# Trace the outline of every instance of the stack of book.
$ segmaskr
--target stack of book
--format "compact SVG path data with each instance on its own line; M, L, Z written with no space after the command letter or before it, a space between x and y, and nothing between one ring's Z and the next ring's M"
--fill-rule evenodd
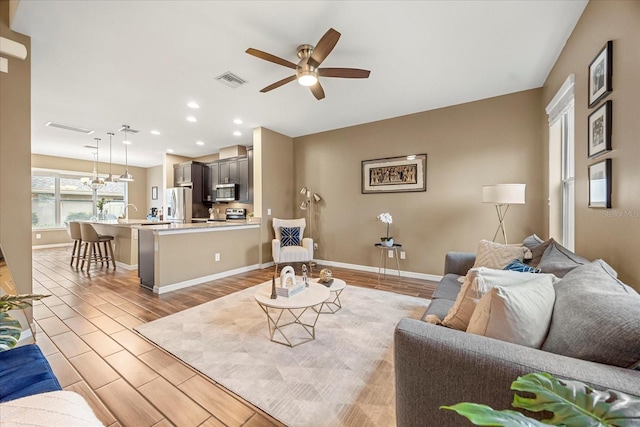
M278 286L276 286L276 295L284 297L290 297L302 291L306 288L305 283L301 281L297 281L295 285L287 287L282 287L278 282Z

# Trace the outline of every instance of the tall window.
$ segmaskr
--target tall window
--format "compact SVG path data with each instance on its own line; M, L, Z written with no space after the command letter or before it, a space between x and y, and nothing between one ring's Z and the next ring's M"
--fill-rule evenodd
M32 228L57 228L64 227L65 222L76 220L89 219L97 214L97 201L104 198L105 202L103 212L115 218L123 214L126 197L126 186L124 182L114 183L108 183L97 190L93 190L82 182L83 175L79 173L33 169L31 181L32 193Z
M549 119L549 235L562 242L562 245L574 251L575 209L575 164L574 133L575 126L574 119L574 100L573 87L574 75L570 75L546 109Z

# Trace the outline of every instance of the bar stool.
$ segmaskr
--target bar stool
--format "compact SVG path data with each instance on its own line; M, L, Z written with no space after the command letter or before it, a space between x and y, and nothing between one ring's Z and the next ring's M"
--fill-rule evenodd
M89 271L92 260L96 263L99 262L103 265L106 260L108 268L109 264L109 261L112 261L114 270L116 267L115 260L113 253L112 241L114 240L114 236L106 235L99 235L91 223L82 222L84 223L80 223L82 239L85 244L82 260L81 269L84 269L85 260L87 263L87 272ZM100 245L101 242L104 248L104 255L100 246ZM89 253L87 256L87 249Z
M67 224L68 230L70 236L74 241L74 243L70 264L72 267L75 258L75 267L78 268L79 261L82 257L82 250L84 243L82 239L81 228L79 222L72 221Z

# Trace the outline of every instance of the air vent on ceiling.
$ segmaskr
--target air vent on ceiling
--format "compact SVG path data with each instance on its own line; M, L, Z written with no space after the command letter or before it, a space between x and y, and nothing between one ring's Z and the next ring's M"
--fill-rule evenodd
M217 80L223 84L232 88L236 88L248 82L247 81L230 72L227 72L215 78Z
M121 132L125 130L126 127L128 133L135 134L140 132L141 131L137 130L131 128L127 126L123 126L118 130Z
M87 129L75 126L67 125L58 123L50 122L46 122L45 126L58 128L73 131L82 133L87 134L91 134L95 131Z

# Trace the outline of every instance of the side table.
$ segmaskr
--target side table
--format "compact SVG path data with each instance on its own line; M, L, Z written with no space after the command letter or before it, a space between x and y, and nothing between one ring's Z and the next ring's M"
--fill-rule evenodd
M393 251L396 262L396 265L399 281L401 281L401 277L399 263L399 250L403 245L395 243L391 246L387 246L380 243L376 243L375 247L380 249L380 256L378 274L378 280L379 282L381 270L383 270L383 278L386 278L386 266L388 255L388 251Z

